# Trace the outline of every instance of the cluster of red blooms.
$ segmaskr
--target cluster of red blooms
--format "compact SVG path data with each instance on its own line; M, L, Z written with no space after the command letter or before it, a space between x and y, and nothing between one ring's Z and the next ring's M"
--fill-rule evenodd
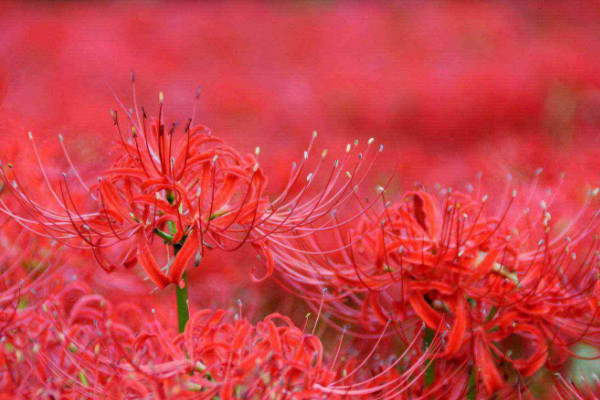
M586 398L596 392L593 381L574 386L560 375L561 368L575 356L574 344L600 345L600 287L596 230L599 226L598 189L590 189L587 199L576 215L558 215L553 211L558 191L538 192L539 171L531 188L522 193L509 185L496 203L483 193L480 183L465 193L439 188L435 193L419 188L389 200L389 179L372 198L364 198L360 190L383 147L373 150L371 138L362 152L357 150L358 140L347 145L342 158L328 163L325 149L313 160L316 132L299 164L294 164L280 195L271 200L266 194L267 175L259 163L260 148L245 157L190 118L181 132L165 122L162 92L156 119L148 117L144 108L138 108L134 89L134 109L122 108L128 124L126 130L116 111L111 112L116 135L115 162L91 185L78 173L60 136L69 171L55 185L29 133L41 177L22 177L13 164L3 164L0 209L3 215L1 322L2 343L1 388L6 396L52 398L275 398L472 399L533 397L529 382L543 371L553 372L556 396ZM234 251L248 243L260 253L266 272L259 275L251 265L244 265L256 282L275 276L278 283L317 310L317 322L310 333L280 314L271 314L255 325L242 317L242 305L234 312L205 310L189 312L187 268L200 265L207 249ZM67 276L78 269L64 262L55 247L70 246L83 260L90 253L107 273L140 266L156 288L164 289L173 282L177 293L180 333L173 332L173 314L149 313L137 304L112 300L91 292L81 278ZM318 320L339 331L340 341L331 354L315 333ZM351 351L343 352L345 336L352 338ZM41 199L43 185L48 202ZM23 227L22 239L14 232Z
M2 167L2 178L24 215L18 217L4 201L0 200L3 211L31 232L79 248L90 248L99 264L109 273L120 267L129 268L139 263L159 289L173 283L183 287L182 275L193 258L198 266L206 248L233 251L248 242L261 252L266 262L267 274L255 280L265 279L272 274L274 266L271 248L290 248L286 243L324 231L336 230L350 221L339 222L330 215L353 200L356 190L369 168L366 161L373 139L369 140L365 151L352 158L352 146L348 145L343 159L334 161L330 169L326 165L327 149L322 151L314 168L309 170L309 157L317 135L315 131L301 162L293 165L287 185L276 199L269 201L264 192L267 181L255 155L243 156L216 137L204 126L192 126L192 119L188 119L183 137L175 139L177 123L165 126L163 112L163 96L161 92L158 117L149 122L144 108L126 111L130 126L125 135L122 130L116 110L111 112L119 141L116 160L110 168L99 176L96 184L88 186L74 167L60 135L60 141L76 181L83 190L74 189L64 172L57 189L49 180L30 131L29 136L50 196L57 205L54 209L33 199L11 164ZM177 254L167 254L168 263L161 269L151 249L156 235L173 248ZM314 190L317 174L326 167L329 171L324 186ZM105 253L116 248L118 254L113 260Z
M151 313L130 302L114 303L93 291L78 277L65 278L67 266L51 262L57 251L40 246L48 256L33 265L23 262L22 253L34 260L35 253L5 251L3 258L2 310L0 314L2 339L0 373L0 399L20 398L161 399L225 399L242 398L259 399L282 398L307 399L385 398L393 390L399 394L405 391L420 368L419 362L402 374L393 369L403 357L389 366L379 360L372 361L380 370L367 378L362 368L367 361L341 355L341 340L333 357L326 353L318 337L304 329L299 329L285 316L273 313L254 325L244 318L241 303L237 311L205 310L196 311L188 322L184 332L177 334L160 322L153 308ZM10 236L14 231L3 229L2 238ZM8 228L15 224L5 223Z
M84 4L2 2L0 33L0 274L0 399L116 398L413 399L600 399L598 192L591 186L600 179L599 15L595 1L508 2L499 3L343 3L339 2ZM150 109L121 107L108 118L98 118L112 100L106 82L119 94L127 90L121 66L130 66L161 86L169 100ZM195 114L227 139L220 139L192 119L173 125L167 118L189 108L187 92L200 79L205 88ZM327 134L312 139L303 156L306 130L315 128ZM382 158L370 139L373 134L387 146ZM520 187L541 164L546 172L534 174L532 187ZM514 177L506 187L494 184L510 172ZM172 294L177 293L178 325ZM140 98L154 95L140 87ZM476 170L484 173L469 185ZM387 180L395 164L399 173ZM114 137L114 150L104 150Z
M584 207L570 222L558 219L565 226L558 232L554 229L550 207L553 197L541 200L539 212L533 211L534 190L527 194L525 206L516 213L510 213L517 198L517 190L509 190L499 213L487 216L488 195L458 193L450 189L441 191L438 197L421 190L407 193L399 203L386 203L381 215L364 215L357 227L337 239L347 247L337 259L326 258L317 238L305 244L313 250L304 254L280 252L275 256L276 262L284 266L284 279L302 295L314 302L321 299L319 291L323 286L330 288L332 294L324 301L332 318L361 325L370 332L390 321L397 325L397 335L405 341L411 338L407 326L423 323L430 329L446 333L445 343L437 358L433 377L441 379L448 374L448 369L457 369L461 372L448 385L457 390L455 398L462 398L469 389L469 378L482 398L500 392L510 393L527 387L527 379L544 367L554 372L573 354L570 348L580 340L598 347L600 338L598 264L597 237L593 235L600 221L597 206L598 189L592 190Z
M287 391L302 393L305 399L320 393L312 390L314 383L329 384L334 374L322 365L322 350L316 337L307 337L283 317L279 323L275 314L255 326L237 316L234 322L227 312L206 310L195 313L183 334L176 337L167 334L156 319L145 320L139 308L127 303L113 305L101 296L92 293L80 282L65 287L54 297L41 305L42 312L30 323L27 331L15 330L8 336L7 365L10 370L9 384L16 394L55 398L62 396L77 398L215 398L253 398Z

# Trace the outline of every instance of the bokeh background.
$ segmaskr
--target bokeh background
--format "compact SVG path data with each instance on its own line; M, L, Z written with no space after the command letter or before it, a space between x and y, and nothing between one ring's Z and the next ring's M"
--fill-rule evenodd
M33 156L26 132L32 131L46 154L51 177L57 179L66 162L58 150L57 133L64 135L66 146L85 178L94 179L95 172L111 163L110 145L115 136L108 110L118 107L114 96L131 106L130 70L135 70L139 103L156 111L159 90L164 92L168 119L183 121L192 114L197 86L202 87L195 118L239 150L248 153L261 146L261 165L269 172L271 194L280 188L292 162L300 158L314 129L320 133L318 147L342 150L350 140L364 141L373 136L386 148L373 174L384 178L399 161L399 172L392 188L408 188L417 182L466 188L480 173L492 186L502 189L508 175L520 181L530 182L538 168L543 168L542 185L554 186L563 171L568 173L562 190L566 199L580 200L591 185L597 185L600 168L600 8L596 2L563 1L543 2L347 2L308 1L264 3L233 2L219 3L106 2L90 3L33 2L0 4L0 154L3 160L26 167ZM193 307L232 307L239 298L259 318L275 310L302 320L305 306L284 295L273 280L257 285L248 278L254 255L251 251L233 254L211 254L191 277ZM87 278L104 296L144 300L152 288L130 272L107 276L98 268ZM163 292L165 314L173 309L174 294Z

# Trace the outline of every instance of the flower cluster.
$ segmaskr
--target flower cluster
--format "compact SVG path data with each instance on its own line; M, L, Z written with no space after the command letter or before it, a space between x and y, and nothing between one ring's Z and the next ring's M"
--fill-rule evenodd
M353 145L347 144L344 158L333 163L322 187L314 188L314 182L320 170L325 169L326 149L322 151L316 165L309 169L309 158L316 136L315 132L301 162L293 166L289 180L278 197L270 201L264 193L267 180L256 158L261 151L257 147L255 154L243 156L212 134L211 130L201 125L192 125L192 117L188 120L182 136L175 140L177 123L165 126L163 111L163 96L161 92L157 118L150 121L144 108L126 111L130 126L124 134L116 111L111 111L118 140L114 164L97 178L97 182L88 186L77 171L65 149L65 155L80 190L73 188L64 171L57 188L49 180L31 132L29 136L49 194L56 204L55 209L40 203L31 195L11 164L3 166L1 174L21 212L20 216L3 200L0 205L5 213L12 216L28 230L76 248L90 248L99 265L109 273L121 267L130 269L139 262L151 280L161 289L171 283L184 287L182 276L194 258L198 266L206 248L234 251L249 241L264 257L267 273L260 280L270 277L274 268L272 248L285 247L295 238L307 237L316 232L337 230L349 221L336 221L331 214L353 200L359 183L363 180L374 160L366 161L374 139L369 140L365 151L352 158ZM160 266L151 248L156 236L174 248L164 266ZM106 252L119 253L110 258Z
M66 284L53 295L38 304L34 315L18 309L18 318L28 326L11 326L4 338L1 353L3 357L1 389L3 393L28 398L138 398L213 399L290 397L296 399L313 399L374 398L373 393L383 397L406 391L413 374L421 369L419 363L399 375L393 368L398 360L367 380L359 369L368 361L340 357L341 341L335 355L326 354L319 338L294 326L290 319L279 314L271 314L254 326L241 315L242 311L202 310L195 312L183 333L173 336L153 311L151 315L130 302L114 304L100 295L92 293L87 285L77 280Z
M275 254L276 262L284 265L282 277L298 294L314 303L324 302L331 319L360 325L368 331L379 329L391 320L396 324L398 336L405 341L411 338L410 327L423 323L430 329L446 333L445 343L437 357L435 375L440 380L451 366L462 369L463 390L467 394L469 377L473 376L470 390L491 394L520 385L525 388L527 379L544 367L552 371L560 367L573 353L570 349L577 342L600 345L598 259L596 231L600 222L597 204L598 189L590 191L586 205L570 220L558 220L563 229L555 228L551 214L552 196L541 200L538 212L532 203L536 193L532 187L520 212L512 212L518 199L516 190L508 190L497 214L490 212L488 196L443 190L436 196L422 190L407 192L398 203L388 202L380 215L364 215L357 227L336 237L346 250L336 259L328 258L318 239L313 240L310 255L282 252ZM332 293L324 300L320 293L324 286Z
M368 398L373 399L457 399L517 398L529 394L532 381L550 372L556 396L582 398L594 393L593 381L575 387L561 374L573 359L594 359L574 351L576 343L600 348L600 281L598 188L589 190L582 206L575 210L553 190L539 191L541 171L537 171L531 188L518 191L513 182L491 196L483 195L481 182L463 192L439 187L434 192L419 185L404 194L391 194L394 172L371 195L360 188L373 184L371 173L383 146L373 150L374 138L360 151L357 140L346 145L343 156L329 164L326 149L315 157L316 132L277 196L268 195L268 172L260 166L260 148L245 156L190 118L182 129L166 122L164 96L160 93L157 116L150 119L144 107L138 107L133 77L133 108L110 112L116 137L112 163L94 181L75 167L62 135L60 143L68 169L56 183L57 167L47 168L32 133L28 134L39 173L7 163L1 167L0 230L2 281L0 285L1 391L9 397L89 398L324 399ZM197 307L188 299L188 266L199 266L210 252L240 252L246 243L257 251L266 271L260 275L250 263L243 265L257 285L271 277L301 301L292 305L312 308L317 316L311 331L308 314L301 330L297 316L268 312L254 324L244 317L241 301L236 311ZM139 265L158 292L150 308L147 295L113 299L92 288L94 263L107 272L125 272ZM173 316L160 296L175 285L179 330L173 329Z

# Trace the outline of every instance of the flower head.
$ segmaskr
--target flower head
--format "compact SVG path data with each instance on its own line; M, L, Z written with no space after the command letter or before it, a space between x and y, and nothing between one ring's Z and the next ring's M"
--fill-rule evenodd
M355 216L339 222L334 216L338 208L354 199L357 188L372 164L366 164L367 152L359 154L355 161L351 158L353 146L348 145L343 160L336 160L322 187L317 186L317 173L323 168L327 150L323 151L315 168L308 173L309 157L316 136L315 132L301 163L295 164L283 192L271 202L265 194L267 179L257 160L259 149L252 155L242 155L218 138L206 126L192 125L192 119L188 120L181 135L177 135L177 124L166 125L161 92L157 116L154 120L148 117L144 108L126 111L127 129L123 128L117 111L111 111L117 138L115 162L101 174L93 185L88 185L73 166L61 135L60 140L77 185L64 172L57 188L52 185L37 151L33 136L29 134L50 196L56 207L34 200L10 164L1 169L3 180L13 194L18 207L11 207L3 201L0 209L31 231L72 246L91 249L98 263L109 272L121 267L129 268L139 263L153 282L161 289L171 283L183 285L182 274L195 258L197 264L207 249L236 250L245 243L251 243L263 256L268 271L257 281L271 275L274 269L272 247L288 248L289 238L307 238L314 232L333 231L353 221ZM157 238L172 246L177 253L167 252L166 257L157 257L152 245ZM356 215L365 212L362 205ZM16 212L15 208L23 210L22 215ZM366 151L374 141L370 140Z
M529 195L522 212L514 213L517 191L509 189L498 213L490 213L487 196L480 197L448 190L438 196L419 190L406 193L398 203L386 203L381 214L365 214L356 228L340 235L338 239L347 246L340 258L324 261L319 240L312 241L310 256L282 253L275 254L276 262L283 264L288 273L281 278L310 302L320 301L319 291L324 287L331 288L331 295L324 301L331 319L361 324L366 330L376 330L392 319L398 335L405 342L412 340L411 327L423 323L431 330L446 333L445 345L437 358L444 361L463 360L471 365L487 394L510 386L516 380L530 377L544 366L553 369L571 355L570 346L579 341L597 344L600 332L596 240L593 235L600 221L596 212L597 190L591 192L585 205L563 230L555 229L550 207L553 197L541 199L538 213L531 212L533 195Z
M410 347L396 359L383 362L372 357L378 342L366 359L340 355L343 336L335 354L326 353L319 337L298 328L288 318L274 313L253 325L239 313L222 310L201 310L194 313L184 333L175 335L161 323L159 315L127 302L116 304L93 292L83 282L71 282L38 306L36 315L28 321L27 326L17 330L4 341L3 356L10 363L1 367L10 370L11 377L2 383L1 391L11 395L97 398L104 393L114 398L203 398L268 398L288 395L295 399L377 398L408 393L416 375L422 376L426 357L431 357L440 344L440 338L435 339L431 350L410 360ZM406 373L396 372L396 366L406 367Z

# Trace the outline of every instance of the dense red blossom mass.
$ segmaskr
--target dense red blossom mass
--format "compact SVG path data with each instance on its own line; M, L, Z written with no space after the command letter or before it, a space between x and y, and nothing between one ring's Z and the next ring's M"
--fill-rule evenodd
M522 399L600 399L600 196L600 91L600 15L594 2L510 2L500 3L345 3L311 2L255 3L3 3L0 7L0 367L0 399Z
M480 376L485 392L491 394L503 388L505 381L496 364L529 378L545 366L552 371L567 360L572 345L582 340L597 346L599 329L597 237L592 236L598 225L597 190L593 190L579 214L571 219L562 231L555 232L550 211L553 198L541 200L541 207L530 204L536 189L532 188L523 209L513 213L518 199L516 190L509 191L498 212L488 216L489 198L486 194L476 201L472 195L442 189L439 199L424 191L409 192L397 203L386 203L383 215L378 219L365 217L354 231L349 232L345 243L349 244L337 262L321 255L328 253L317 247L318 239L311 241L315 249L309 256L286 252L276 255L276 262L287 266L284 276L299 293L315 292L311 300L319 303L321 287L331 288L331 298L324 301L334 318L363 325L367 330L373 331L387 324L389 320L398 321L398 332L403 338L407 324L422 323L434 331L441 327L447 334L446 343L438 358L469 360ZM523 340L529 342L526 352L513 344Z

